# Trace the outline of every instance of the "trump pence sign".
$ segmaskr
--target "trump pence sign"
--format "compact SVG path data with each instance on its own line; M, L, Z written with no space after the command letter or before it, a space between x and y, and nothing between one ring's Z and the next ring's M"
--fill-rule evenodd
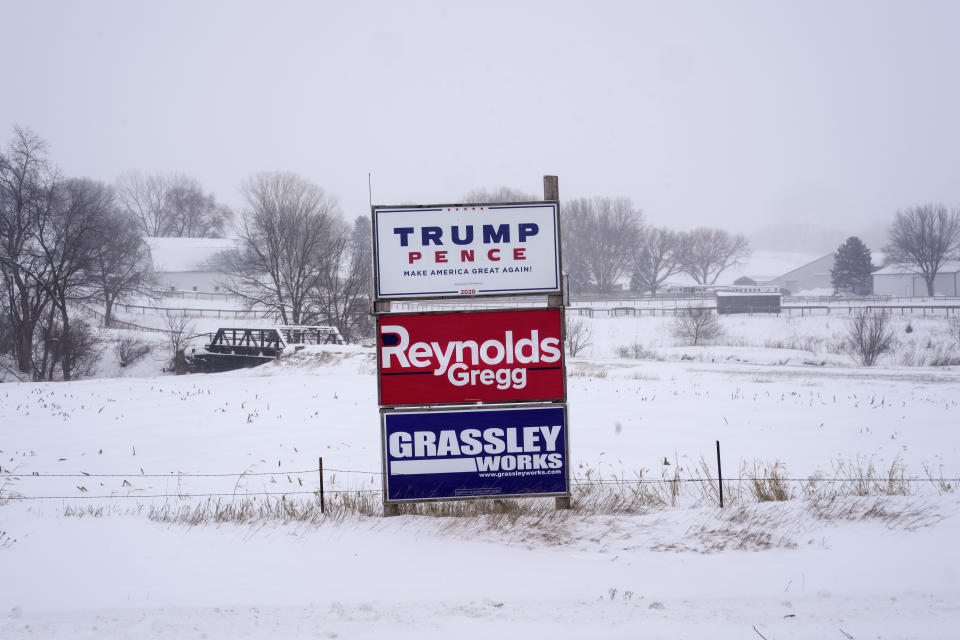
M377 343L380 404L389 406L489 402L553 401L565 400L565 382L563 336L563 311L560 307L517 310L399 314L377 317Z
M516 204L436 205L408 207L372 207L375 262L375 298L380 299L560 293L560 250L557 202L529 202Z
M385 498L386 502L456 499L475 497L568 495L566 410L564 405L494 408L421 412L387 411L382 414L384 456Z

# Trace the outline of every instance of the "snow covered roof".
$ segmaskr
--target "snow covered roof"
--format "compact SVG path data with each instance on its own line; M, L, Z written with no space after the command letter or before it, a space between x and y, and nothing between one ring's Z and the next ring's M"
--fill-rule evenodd
M217 254L223 251L237 248L237 239L211 238L185 238L149 237L144 239L151 253L154 271L159 272L176 272L209 271L208 261Z
M820 255L804 253L759 250L754 252L740 263L729 268L720 275L716 284L721 285L731 285L740 277L747 276L757 282L765 282L775 278L781 274L788 272L805 265L821 257ZM694 279L685 274L678 274L670 279L670 284L679 286L694 285Z
M717 297L731 297L754 296L781 296L780 288L768 286L746 286L734 288L733 290L720 290L716 291Z
M909 265L899 264L894 263L886 266L874 272L873 275L898 275L913 274L917 273L917 268ZM960 271L960 260L944 261L937 273L940 274L956 273Z

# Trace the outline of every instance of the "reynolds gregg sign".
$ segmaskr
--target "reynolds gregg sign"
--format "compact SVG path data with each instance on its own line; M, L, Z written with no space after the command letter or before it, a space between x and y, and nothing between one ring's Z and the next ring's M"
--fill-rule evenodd
M534 406L519 408L492 408L421 412L401 411L383 411L382 416L382 433L384 452L385 502L410 501L500 496L568 496L566 411L564 406Z
M553 293L560 292L560 252L558 221L558 204L554 202L530 202L513 204L463 204L372 208L375 262L374 284L376 299Z
M565 400L565 382L563 336L563 310L559 308L524 309L524 310L398 314L377 317L377 336L379 395L380 405L408 405Z

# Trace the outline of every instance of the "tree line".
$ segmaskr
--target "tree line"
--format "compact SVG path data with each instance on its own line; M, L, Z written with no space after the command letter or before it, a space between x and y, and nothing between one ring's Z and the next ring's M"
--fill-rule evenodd
M148 275L146 250L138 223L119 206L114 188L91 179L64 177L50 162L46 143L33 132L17 127L6 151L0 154L0 277L3 281L0 302L0 346L14 357L19 372L35 379L53 379L58 372L69 381L76 371L90 365L90 344L94 339L92 328L84 320L73 317L72 302L85 299L103 300L108 310L119 297L144 285Z
M717 228L702 227L683 232L646 224L642 210L635 207L629 198L594 197L564 201L561 210L562 259L572 293L609 293L620 289L628 282L629 290L655 295L667 280L679 274L687 274L699 285L714 285L721 274L750 255L751 250L746 236ZM531 195L505 186L492 191L481 189L466 192L463 202L528 201L537 199Z
M209 266L222 274L221 286L246 302L247 307L286 324L323 324L335 326L349 342L373 334L368 310L372 259L370 218L364 214L348 224L334 196L297 174L261 172L250 177L240 186L244 204L236 216L189 176L124 174L113 185L90 179L64 177L51 161L45 141L32 131L17 127L0 160L0 351L13 356L20 373L35 379L67 378L90 364L85 359L94 336L91 325L75 314L76 303L88 301L104 307L104 326L110 326L116 302L154 287L145 236L220 237L228 233L236 239L236 248L216 256ZM563 266L573 293L611 293L628 281L630 290L655 295L668 279L684 273L701 285L715 284L720 275L751 254L746 237L716 227L679 231L647 224L642 211L626 198L595 197L564 201L561 212ZM936 271L960 249L960 212L938 204L897 211L890 233L889 258L910 267L925 279L932 296ZM840 249L835 269L840 287L856 292L866 287L871 267L868 249L853 237ZM461 200L475 203L537 200L534 196L506 187L468 191Z
M372 232L369 216L358 216L351 225L345 222L335 198L310 181L291 173L259 173L249 178L240 189L245 201L236 230L238 245L236 250L223 252L215 260L215 267L224 274L221 286L246 301L248 308L265 311L277 317L285 324L322 324L335 326L347 341L355 341L361 337L372 335L372 323L369 313L369 291L372 267Z
M617 290L628 277L630 291L653 295L674 276L685 274L701 285L715 285L720 275L749 256L752 248L745 236L717 228L700 227L689 231L678 231L646 224L643 214L628 198L598 198L564 201L561 208L562 256L572 292L580 293L607 293ZM930 296L934 296L934 279L946 261L960 258L960 208L933 203L898 209L888 230L887 263L898 264L923 279ZM877 268L872 263L870 251L858 237L850 236L836 251L831 277L835 292L863 295L872 293L872 272ZM527 193L506 187L493 190L479 189L466 192L463 202L531 201L537 198Z
M950 260L960 260L960 208L950 208L940 203L929 203L898 210L888 231L888 243L884 248L887 264L896 264L923 280L929 297L935 296L935 279L946 262ZM851 236L840 245L835 253L831 276L835 293L870 294L873 290L872 272L879 268L872 264L871 252L859 237Z
M125 174L112 185L94 179L65 177L51 161L46 141L28 129L16 127L7 148L0 153L0 353L11 356L22 378L69 380L91 368L96 331L78 312L84 302L103 307L104 326L111 326L115 304L135 294L151 294L155 285L146 237L219 237L230 231L237 239L237 248L215 257L208 266L223 272L222 286L244 299L250 308L288 324L326 324L336 326L348 341L372 332L367 306L371 265L369 217L361 216L351 225L345 222L336 200L311 182L293 174L259 173L246 180L241 190L246 202L234 227L232 212L188 176Z

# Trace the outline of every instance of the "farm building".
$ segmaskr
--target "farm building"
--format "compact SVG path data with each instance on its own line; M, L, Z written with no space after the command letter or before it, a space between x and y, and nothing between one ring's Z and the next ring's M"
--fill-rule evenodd
M832 292L833 288L831 280L831 270L834 264L835 253L830 253L763 283L764 285L778 287L794 295L804 291L823 291Z
M873 284L874 294L911 297L922 297L928 295L927 285L923 278L916 273L914 269L905 265L891 264L873 273ZM947 261L941 267L934 279L934 294L941 296L960 296L960 261Z
M238 247L235 239L209 238L183 238L149 237L144 239L149 249L154 277L159 287L181 291L191 291L212 292L218 290L218 282L224 278L224 274L216 270L211 264L211 260L220 253Z
M717 301L717 314L762 313L779 313L781 309L781 294L778 288L765 286L735 286L716 291Z
M717 279L716 286L725 286L741 284L737 281L745 278L761 285L774 278L779 274L787 273L810 262L817 256L809 253L770 251L758 250L722 272ZM680 273L672 277L664 286L679 288L700 286L688 274Z

